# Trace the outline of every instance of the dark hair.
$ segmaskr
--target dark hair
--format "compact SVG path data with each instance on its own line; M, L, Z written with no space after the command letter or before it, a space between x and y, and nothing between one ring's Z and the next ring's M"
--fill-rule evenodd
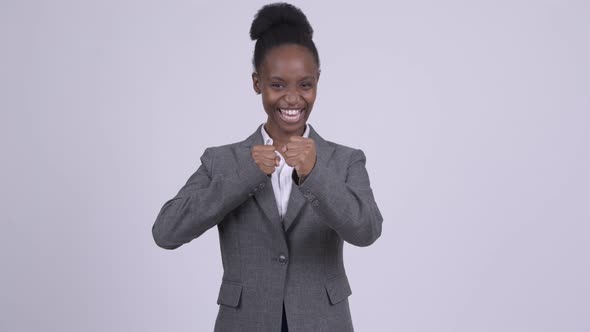
M287 3L273 3L264 6L258 11L252 23L250 30L250 35L251 39L256 41L253 58L253 65L255 70L258 70L264 59L265 54L272 48L285 44L295 44L303 46L309 49L313 56L319 68L320 63L317 48L312 40L313 34L313 30L305 15L299 8Z

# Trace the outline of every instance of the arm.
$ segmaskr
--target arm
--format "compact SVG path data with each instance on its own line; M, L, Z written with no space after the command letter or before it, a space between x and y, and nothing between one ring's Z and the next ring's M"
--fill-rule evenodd
M298 187L306 197L311 197L317 199L312 206L324 216L324 221L332 228L346 241L357 246L367 246L373 243L381 234L383 218L375 202L368 175L365 167L366 158L362 150L358 149L353 152L349 164L345 182L338 180L328 168L317 163L311 171Z
M166 249L175 249L193 240L215 225L222 221L225 216L252 196L255 189L263 182L269 181L267 175L259 169L254 160L250 158L249 162L245 165L240 165L239 176L221 178L219 174L212 176L213 156L214 151L208 147L201 157L201 165L180 190L176 196L165 203L161 209L152 228L152 235L157 245Z

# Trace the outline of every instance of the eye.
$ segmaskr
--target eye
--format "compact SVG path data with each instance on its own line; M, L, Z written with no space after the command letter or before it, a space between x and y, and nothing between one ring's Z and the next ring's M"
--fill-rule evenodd
M309 89L313 87L313 84L309 82L305 82L301 84L301 88L302 87L305 89Z
M270 86L274 89L280 89L284 86L280 83L271 83Z

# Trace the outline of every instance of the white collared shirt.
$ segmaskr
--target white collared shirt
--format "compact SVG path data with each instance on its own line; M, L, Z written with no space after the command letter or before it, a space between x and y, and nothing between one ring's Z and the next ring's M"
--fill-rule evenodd
M292 188L293 182L292 176L293 168L286 163L283 157L276 149L275 152L280 158L280 162L279 166L276 166L275 170L272 174L271 181L280 217L283 218L286 213L289 199ZM261 127L261 132L263 139L264 145L273 145L273 140L266 131L263 124ZM303 137L308 138L309 136L309 125L307 124L304 132Z

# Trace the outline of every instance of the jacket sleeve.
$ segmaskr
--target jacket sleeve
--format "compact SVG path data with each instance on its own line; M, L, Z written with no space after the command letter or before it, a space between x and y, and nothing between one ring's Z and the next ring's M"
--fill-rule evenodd
M317 163L309 174L298 187L302 192L304 196L312 201L312 207L318 210L324 221L346 241L357 246L367 246L373 243L381 235L383 219L374 198L365 164L366 158L362 150L355 149L349 162L345 181L338 179L327 167Z
M166 202L161 209L152 227L152 235L157 245L165 249L175 249L197 238L207 230L221 222L228 213L239 206L253 195L268 179L265 173L260 170L252 158L244 165L240 165L240 170L232 177L219 174L212 175L214 148L207 148L201 157L201 165L180 190L176 196Z

